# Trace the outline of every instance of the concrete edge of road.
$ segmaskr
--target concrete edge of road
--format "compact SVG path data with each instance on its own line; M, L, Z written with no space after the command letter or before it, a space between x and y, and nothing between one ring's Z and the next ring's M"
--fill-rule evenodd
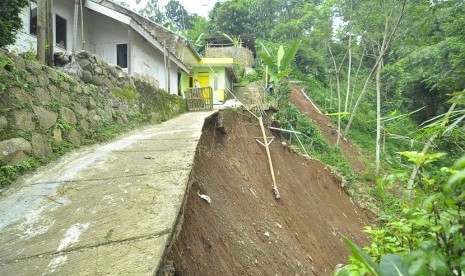
M189 174L188 182L186 186L186 189L179 212L177 213L177 217L166 246L161 260L158 266L155 271L155 275L160 276L168 275L164 272L170 271L169 270L173 269L167 258L169 253L176 242L179 235L182 229L184 218L185 207L187 202L188 196L190 192L191 187L194 181L192 178L192 175L195 169L196 164L195 163L195 156L198 151L199 143L197 143L194 156L194 161L192 165L192 168ZM205 121L215 115L219 111L215 109L215 111L204 119L204 124L202 127L202 131L203 133L203 128L205 124Z

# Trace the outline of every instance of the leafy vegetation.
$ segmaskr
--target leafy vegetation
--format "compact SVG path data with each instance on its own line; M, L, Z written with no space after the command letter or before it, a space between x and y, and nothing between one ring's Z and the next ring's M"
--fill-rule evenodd
M17 32L19 31L22 25L21 23L21 19L19 14L22 8L26 6L30 2L26 0L6 0L1 2L0 3L0 49L15 42Z
M386 222L378 229L366 228L365 230L371 237L372 242L370 246L365 247L363 252L348 240L345 240L353 254L351 258L352 263L339 270L336 275L364 275L368 273L375 275L462 275L465 271L465 214L463 210L465 203L465 156L456 161L452 167L445 167L435 173L424 169L421 178L416 184L414 198L408 200L406 194L402 196L392 194L389 190L394 184L393 180L400 177L386 177L378 182L378 186L384 208L380 218ZM413 163L422 166L435 161L445 154L424 154L409 152L401 152ZM386 270L380 269L389 258L392 266L396 266L399 271L393 274Z

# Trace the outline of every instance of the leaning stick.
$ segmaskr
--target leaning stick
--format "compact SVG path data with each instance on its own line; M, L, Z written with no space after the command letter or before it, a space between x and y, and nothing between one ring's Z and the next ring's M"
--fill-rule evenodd
M273 184L273 190L275 197L275 199L280 199L280 195L277 187L276 182L273 166L268 144L264 126L263 123L262 117L260 115L259 120L260 126L262 131L264 142L264 144L266 151L269 163Z

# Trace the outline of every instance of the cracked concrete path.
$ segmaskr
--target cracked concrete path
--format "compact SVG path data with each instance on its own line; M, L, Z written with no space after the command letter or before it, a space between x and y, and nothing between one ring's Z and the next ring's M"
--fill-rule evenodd
M178 215L182 207L198 141L200 137L204 119L212 112L197 112L184 114L167 122L130 133L111 143L99 145L77 151L18 183L0 196L0 275L154 275L158 270L174 229Z

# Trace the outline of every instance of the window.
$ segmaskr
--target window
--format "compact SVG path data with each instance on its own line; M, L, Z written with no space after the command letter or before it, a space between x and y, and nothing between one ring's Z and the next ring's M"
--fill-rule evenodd
M194 77L193 79L193 75L189 75L188 78L188 87L191 88L194 86L193 81Z
M127 68L128 66L128 48L127 44L117 44L117 65L121 67L122 68Z
M58 15L57 14L55 20L56 28L55 39L56 45L64 49L66 49L67 43L66 44L67 39L66 30L67 30L66 26L67 24L66 20Z
M218 90L219 77L217 71L214 77L214 86L213 90L216 91Z
M30 4L29 30L29 33L32 35L37 35L37 4L35 1L31 1Z

